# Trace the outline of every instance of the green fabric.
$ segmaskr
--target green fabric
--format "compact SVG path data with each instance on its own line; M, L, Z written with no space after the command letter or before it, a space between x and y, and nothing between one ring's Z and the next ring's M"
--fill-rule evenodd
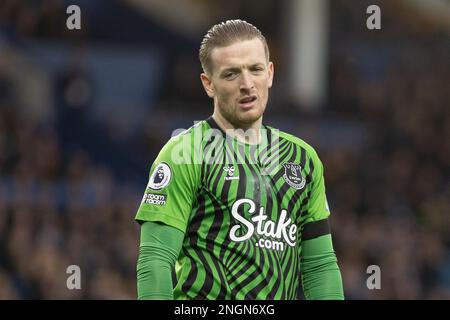
M181 231L173 227L159 223L149 222L144 222L141 227L141 239L139 256L137 266L137 281L138 299L173 299L172 271L181 248L184 235Z
M335 253L333 248L331 235L327 234L313 239L307 240L302 243L301 261L302 273L302 279L303 291L306 299L315 300L343 300L344 296L342 280Z
M195 201L195 196L200 183L200 165L201 161L195 158L199 156L196 151L201 143L197 141L187 133L183 133L171 138L162 149L151 167L149 178L149 182L144 192L144 195L135 218L138 221L147 221L160 222L175 227L184 233ZM201 138L201 133L197 135Z
M301 224L302 226L310 222L324 219L330 216L330 211L326 197L323 165L315 149L301 139L285 132L279 131L280 138L288 140L306 150L309 155L314 168L312 176L311 196L308 202L303 206L302 211L307 213L301 217Z
M261 144L252 145L240 142L219 129L214 119L210 118L199 123L182 133L170 139L162 149L151 167L147 188L135 218L138 222L147 221L158 222L174 227L185 233L183 248L177 258L175 269L177 282L174 286L174 299L236 299L241 300L296 299L301 282L299 273L302 242L301 232L307 224L327 218L330 214L326 199L323 165L314 149L301 139L267 126L261 129Z

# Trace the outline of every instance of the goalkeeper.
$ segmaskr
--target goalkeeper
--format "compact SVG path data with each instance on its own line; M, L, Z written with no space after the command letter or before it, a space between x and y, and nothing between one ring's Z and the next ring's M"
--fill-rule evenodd
M140 250L137 265L137 287L139 299L297 299L300 284L307 299L344 299L342 280L332 242L329 223L330 211L326 200L323 166L315 150L301 139L262 123L274 74L274 66L269 57L269 51L265 38L257 28L243 20L230 20L213 26L207 33L201 44L199 56L203 71L200 78L207 95L213 99L214 110L212 116L169 140L161 151L151 167L149 181L135 219L141 224Z

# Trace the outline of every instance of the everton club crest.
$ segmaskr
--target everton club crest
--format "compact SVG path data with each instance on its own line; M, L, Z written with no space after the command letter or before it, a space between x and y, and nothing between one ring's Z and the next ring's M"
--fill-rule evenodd
M301 173L302 167L298 164L288 162L283 164L285 171L284 175L283 176L284 180L292 187L298 190L302 189L305 185L306 184L306 180L302 175Z

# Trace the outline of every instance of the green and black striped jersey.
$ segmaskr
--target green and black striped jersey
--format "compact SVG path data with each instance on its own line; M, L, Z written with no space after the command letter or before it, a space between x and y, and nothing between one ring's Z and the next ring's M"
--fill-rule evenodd
M268 126L263 126L261 130L261 141L258 145L245 144L222 131L211 117L169 140L151 167L149 181L135 220L160 222L182 230L185 234L183 245L175 267L176 280L174 291L174 299L296 299L300 280L300 259L302 235L305 225L311 222L326 219L330 214L326 199L322 164L313 148L298 138Z

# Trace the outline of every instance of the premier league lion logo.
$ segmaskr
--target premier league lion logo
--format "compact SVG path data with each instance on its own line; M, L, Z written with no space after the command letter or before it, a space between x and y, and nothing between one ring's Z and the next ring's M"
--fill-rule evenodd
M158 168L158 169L154 178L153 183L155 184L159 184L163 181L164 177L164 169L162 168Z
M149 180L148 186L146 187L155 190L159 190L167 186L170 182L172 174L172 171L170 167L167 163L163 162L156 166L156 167Z

